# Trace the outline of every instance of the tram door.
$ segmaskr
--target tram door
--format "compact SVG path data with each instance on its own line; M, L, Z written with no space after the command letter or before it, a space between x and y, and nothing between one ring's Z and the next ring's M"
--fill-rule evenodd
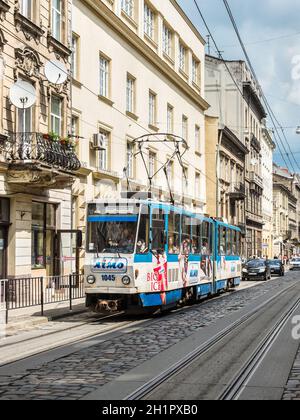
M60 276L79 273L80 264L79 260L80 256L80 249L82 245L82 232L77 230L61 230L57 231L55 241L55 275L60 275Z

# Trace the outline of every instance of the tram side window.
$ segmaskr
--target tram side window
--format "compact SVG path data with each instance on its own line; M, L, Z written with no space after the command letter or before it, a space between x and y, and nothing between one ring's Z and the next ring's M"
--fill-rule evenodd
M202 225L202 247L201 251L202 255L209 255L211 254L211 250L210 231L210 223L208 222L203 222Z
M139 230L137 242L136 253L139 254L145 254L149 252L149 234L150 224L149 209L147 206L143 206L141 213L140 220Z
M175 214L175 213L171 211L169 215L168 232L168 253L171 254L179 254L180 246L180 221L181 219L180 214Z
M219 228L219 248L219 255L226 255L226 228L220 227Z
M237 240L237 254L235 255L241 255L241 244L242 246L241 239L241 234L240 232L236 232Z
M226 255L228 256L232 255L232 230L230 229L226 229L227 232L226 237L227 238L226 243Z
M191 218L187 216L183 216L182 219L182 239L181 237L182 244L186 249L187 250L188 247L190 250L191 238L191 228L192 220Z
M165 246L164 240L165 224L165 214L163 209L153 209L152 216L152 251L160 252L164 252Z
M238 232L234 230L235 231L232 231L233 238L232 243L232 253L234 256L238 255Z
M201 254L201 231L202 225L200 221L201 220L195 219L193 220L192 231L192 254Z

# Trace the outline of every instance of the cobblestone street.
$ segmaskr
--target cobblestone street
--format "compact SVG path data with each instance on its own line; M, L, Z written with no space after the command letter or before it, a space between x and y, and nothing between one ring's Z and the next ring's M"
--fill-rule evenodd
M282 289L283 284L281 279L276 279L271 282L222 297L175 313L162 316L138 331L125 333L119 337L87 348L51 362L44 363L33 369L28 370L20 375L6 376L0 375L0 399L79 399L146 361L151 359L165 350L202 329L211 325L219 319L242 308L259 297L264 295L271 291ZM290 280L286 279L284 285L288 284Z

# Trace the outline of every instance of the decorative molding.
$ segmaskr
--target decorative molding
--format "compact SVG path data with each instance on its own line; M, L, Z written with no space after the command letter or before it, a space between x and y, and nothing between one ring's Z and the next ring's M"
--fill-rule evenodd
M0 55L3 52L4 46L7 42L7 40L5 39L3 31L0 28Z
M52 34L51 29L48 29L47 39L48 43L48 48L50 53L53 52L58 60L62 58L67 62L69 57L72 53L72 50L62 43L53 37Z
M2 0L0 0L0 21L4 21L6 16L6 14L10 8L10 6L6 1Z
M37 25L19 12L19 7L17 7L16 6L14 15L15 19L15 25L17 32L18 32L22 31L25 37L28 41L35 39L38 44L40 40L40 39L46 31L43 30Z
M30 48L26 47L23 50L19 48L15 49L16 63L16 68L21 69L26 75L30 77L34 76L35 77L40 78L40 73L41 75L40 69L42 65L40 58L38 53Z

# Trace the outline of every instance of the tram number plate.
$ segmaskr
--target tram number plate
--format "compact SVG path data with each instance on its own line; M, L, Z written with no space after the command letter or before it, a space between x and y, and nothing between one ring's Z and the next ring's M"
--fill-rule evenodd
M114 282L116 280L116 276L114 275L102 275L102 281L109 282Z

